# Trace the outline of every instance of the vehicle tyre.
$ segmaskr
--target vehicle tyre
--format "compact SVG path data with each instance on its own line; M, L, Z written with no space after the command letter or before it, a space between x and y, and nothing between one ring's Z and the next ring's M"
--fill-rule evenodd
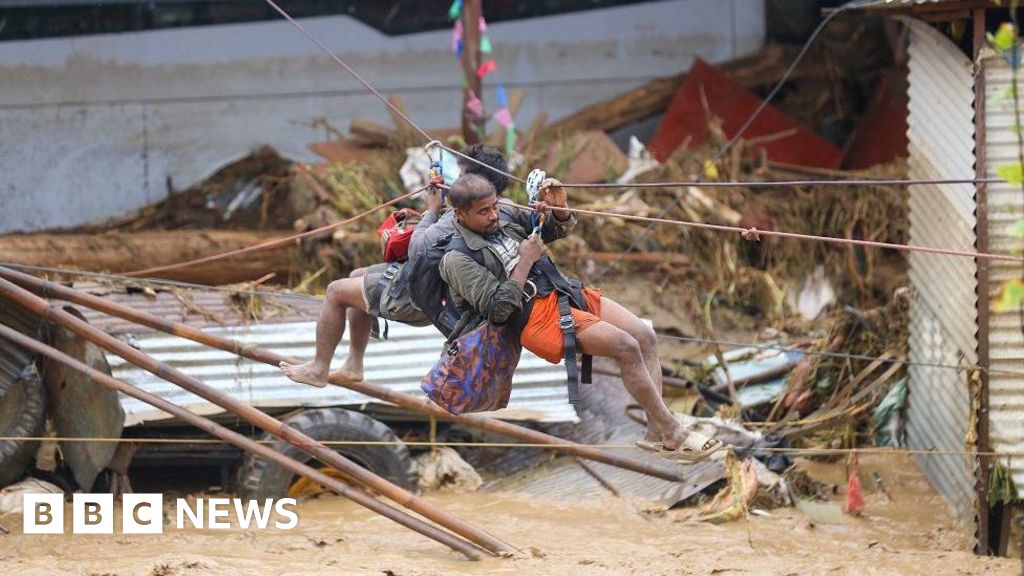
M387 442L395 444L348 445L331 446L337 452L361 466L401 487L411 491L416 488L418 477L416 465L405 445L401 443L388 426L366 414L339 408L323 408L306 410L286 420L286 424L320 442L344 441ZM250 454L245 456L239 472L239 489L241 497L258 500L291 497L302 498L326 491L317 484L300 477L276 464ZM272 445L273 449L301 462L305 462L331 476L343 479L343 475L290 444L278 441ZM259 441L275 440L268 432L259 437Z

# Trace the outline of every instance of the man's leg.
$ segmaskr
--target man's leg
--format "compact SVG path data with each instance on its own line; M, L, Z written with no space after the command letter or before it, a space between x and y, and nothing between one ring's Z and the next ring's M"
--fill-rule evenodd
M616 302L603 296L601 302L600 318L626 332L636 340L640 347L644 362L651 379L659 396L663 394L663 377L660 360L657 349L657 336L653 329L642 321L634 314ZM654 421L648 419L647 429L644 436L644 440L655 441L660 440L661 432Z
M365 304L362 297L362 278L347 278L331 282L328 287L327 294L318 319L316 331L316 356L311 362L294 365L282 361L280 367L286 376L294 381L321 387L326 386L330 365L334 352L344 333L347 308L365 309Z
M350 341L348 354L342 367L330 375L357 382L363 380L364 370L364 359L374 321L374 317L362 310L351 306L347 311L347 318L350 331L349 335Z
M342 367L331 375L356 382L362 381L364 372L363 360L372 329L373 317L360 308L350 307L346 310L350 338L349 351ZM368 274L369 267L361 267L350 272L349 278L357 278L361 280Z
M619 364L624 384L628 392L640 405L647 415L648 422L657 428L659 436L650 440L662 442L665 449L674 450L680 446L686 437L686 433L663 402L661 394L649 372L639 343L627 332L606 321L601 321L591 326L576 336L583 350L592 355L614 358Z

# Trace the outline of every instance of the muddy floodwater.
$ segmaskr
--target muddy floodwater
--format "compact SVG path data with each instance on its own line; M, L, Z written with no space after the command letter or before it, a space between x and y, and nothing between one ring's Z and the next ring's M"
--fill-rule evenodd
M469 494L427 493L429 501L484 528L523 550L517 558L469 562L439 545L337 497L321 497L298 505L299 525L293 530L178 530L172 525L161 535L22 535L19 515L0 518L10 534L0 534L0 574L21 576L73 574L94 575L256 575L351 574L408 576L510 574L593 575L745 574L770 575L838 574L949 575L1021 575L1020 560L980 558L970 553L970 529L956 526L943 500L929 487L911 460L900 456L871 456L862 458L861 477L867 481L876 471L884 481L885 493L865 481L867 508L863 518L841 518L838 523L815 522L794 508L772 510L769 514L718 526L695 522L693 508L659 511L645 507L645 502L606 496L585 501L531 497L512 491L478 492ZM842 481L841 465L804 464L816 478L828 482Z

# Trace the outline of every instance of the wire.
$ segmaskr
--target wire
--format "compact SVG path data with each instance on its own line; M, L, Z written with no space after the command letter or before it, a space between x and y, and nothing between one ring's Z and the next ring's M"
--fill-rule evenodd
M319 227L309 231L273 239L243 248L220 253L186 261L122 273L128 277L134 277L177 269L203 263L224 259L259 250L275 247L308 237L322 234L359 220L371 214L409 198L427 189L430 186L424 186L416 190L404 194L349 218L341 221Z
M657 333L658 338L670 340L737 347L744 347L783 351L798 350L807 355L841 359L858 360L891 364L932 368L948 369L958 371L977 370L992 374L1015 376L1024 378L1024 372L986 368L981 366L973 365L958 365L920 362L881 357L875 357L864 355L822 351L800 349L793 346L788 346L750 342L741 342L703 338L679 336Z
M70 276L106 279L139 285L151 284L172 286L190 289L239 294L274 297L286 299L295 299L321 302L325 299L321 296L269 290L255 290L216 285L208 285L150 277L130 277L116 274L84 271L7 262L0 262L0 267L10 268Z
M849 0L826 17L814 30L805 42L799 53L765 99L759 105L739 130L714 157L710 162L714 162L723 157L755 119L778 93L800 63L812 44L831 21L839 14L849 8L855 8L864 3L864 0ZM634 250L649 234L654 227L652 222L642 233L637 235L627 248L621 253L623 257ZM604 266L591 280L596 281L602 277L617 263L613 262ZM662 213L667 213L680 203L682 198L673 200L662 209Z
M1024 257L1009 255L956 250L913 245L804 234L771 230L764 230L673 219L611 213L575 208L556 207L557 209L575 213L615 218L625 220L676 225L700 229L739 233L744 239L754 241L760 240L760 236L776 237L878 248L884 248L908 252L918 252L942 255L1002 261L1024 262ZM513 203L508 203L523 210L533 210L532 208Z
M857 453L862 454L897 454L939 456L998 457L1017 457L1024 456L1024 452L1011 452L932 449L910 449L877 447L835 448L764 447L752 446L736 448L745 451L816 455ZM516 448L559 449L560 445L532 443L423 441L319 441L319 444L330 446L404 446L425 448L432 447L495 448ZM215 445L228 443L222 440L207 438L172 438L92 437L0 436L0 441L77 442L154 444ZM583 446L596 449L638 449L632 444L584 444L568 443L561 447L568 448ZM282 440L253 440L261 444L283 444Z
M719 157L725 154L742 136L779 92L802 60L817 37L834 18L847 9L855 7L861 1L857 0L850 0L840 6L819 23L802 47L800 51L771 91L760 103L754 111L721 150Z
M658 182L603 183L591 184L561 184L565 188L664 188L698 186L705 188L729 188L736 187L757 188L803 186L887 186L912 185L988 184L1007 182L1001 178L974 178L972 179L839 179L755 181L699 181Z

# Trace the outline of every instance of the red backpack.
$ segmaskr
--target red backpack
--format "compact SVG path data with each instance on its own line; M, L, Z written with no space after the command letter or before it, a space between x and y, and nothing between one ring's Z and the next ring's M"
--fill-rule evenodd
M413 232L421 217L419 212L410 208L405 208L391 213L387 219L378 227L378 237L381 244L383 259L387 262L401 262L406 260L408 256L408 248Z

